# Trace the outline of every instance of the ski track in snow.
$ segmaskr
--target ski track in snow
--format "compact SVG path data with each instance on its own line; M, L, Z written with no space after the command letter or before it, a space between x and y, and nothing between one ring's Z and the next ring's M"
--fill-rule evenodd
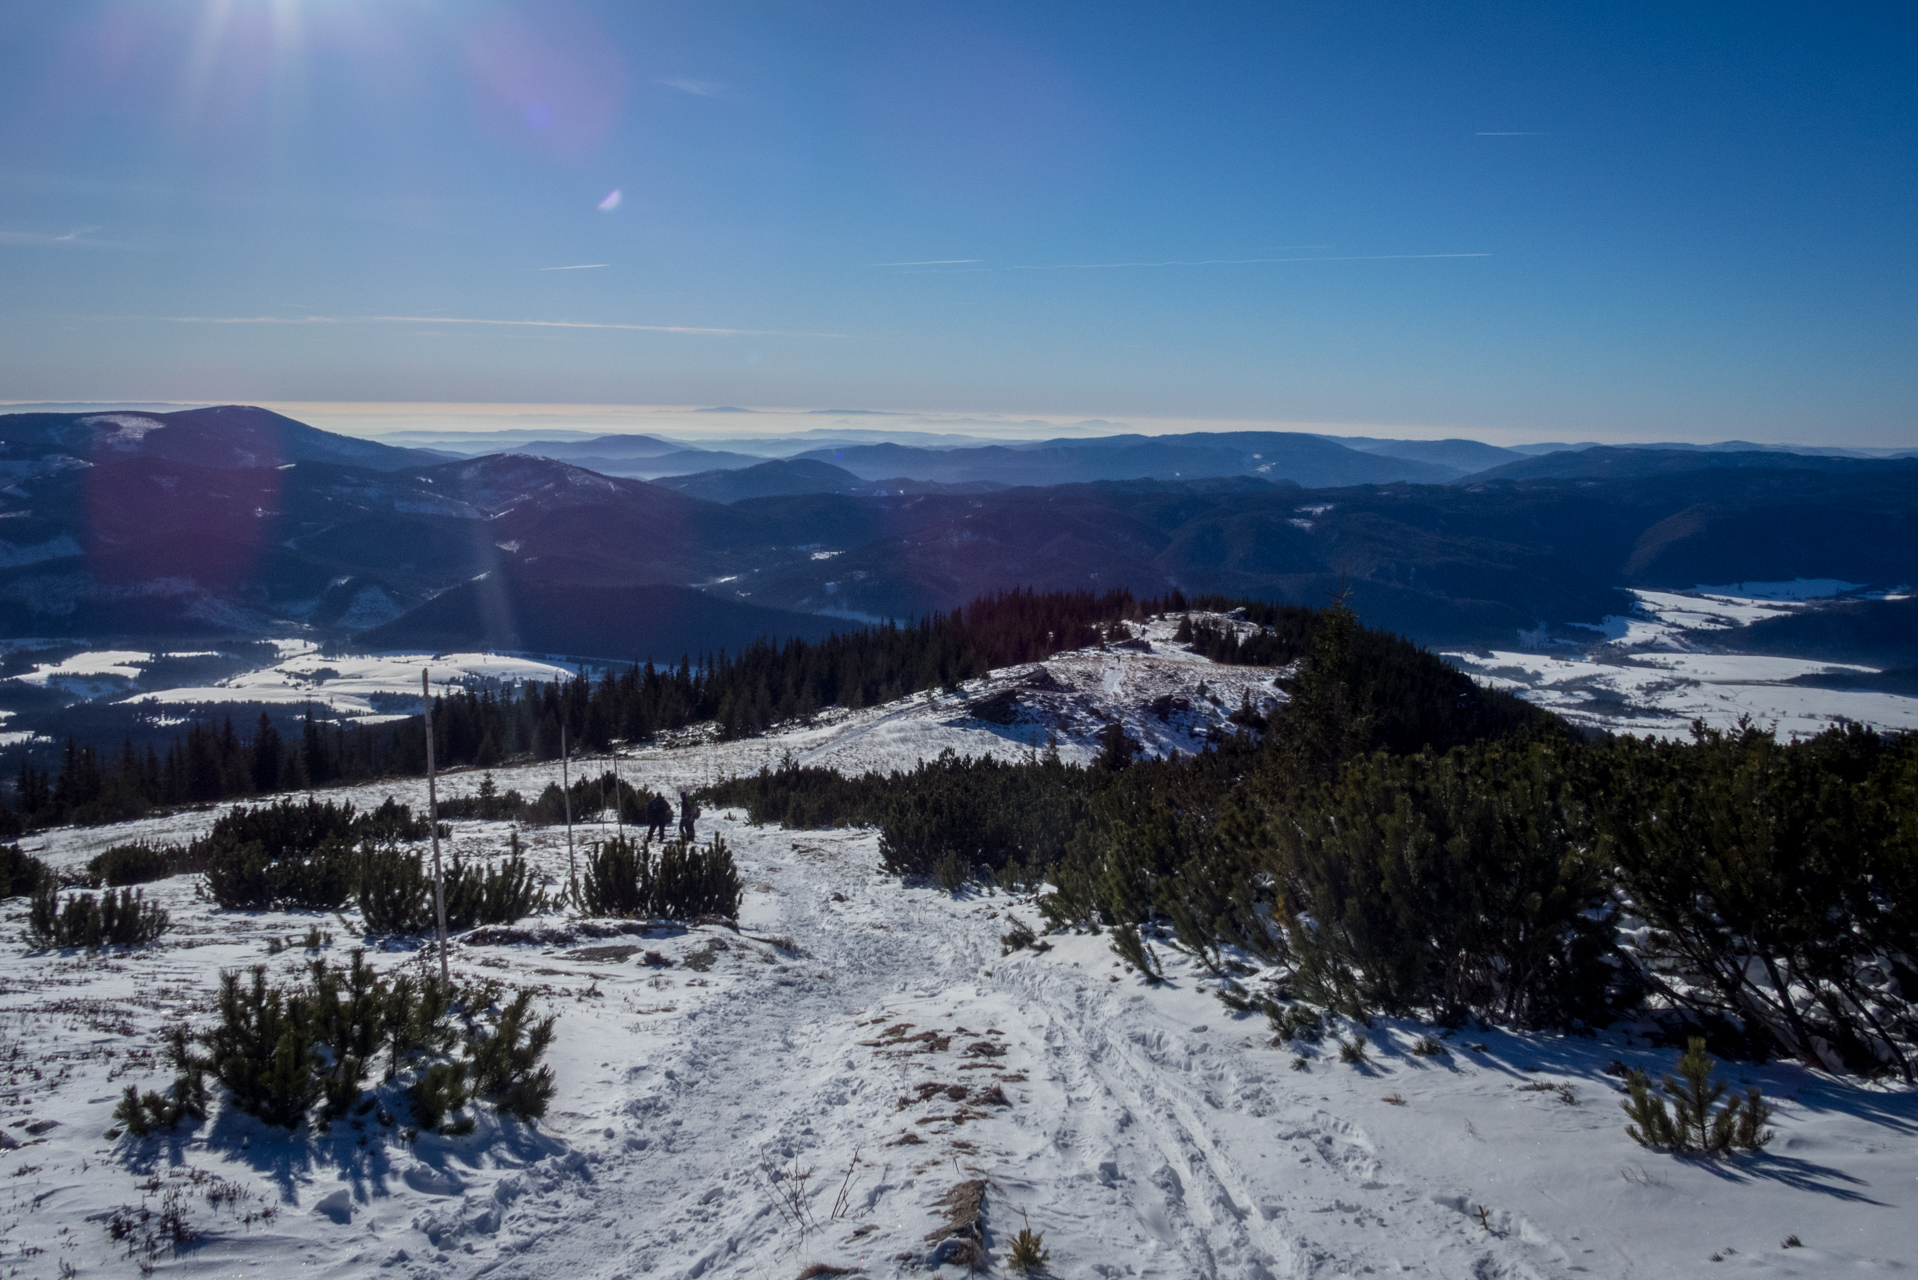
M730 842L747 889L739 928L660 926L644 936L455 947L459 973L533 986L557 1023L558 1097L536 1129L488 1119L470 1137L405 1140L369 1121L290 1139L227 1107L169 1139L104 1139L121 1087L163 1088L168 1075L148 1051L172 1019L205 1025L219 971L257 962L296 976L308 953L268 948L315 925L334 933L327 955L344 960L356 915L216 912L185 876L146 887L176 918L161 945L122 956L27 953L19 898L0 917L0 1131L24 1145L0 1150L0 1266L21 1277L133 1275L137 1261L106 1234L106 1214L183 1188L199 1242L152 1258L158 1273L210 1277L288 1275L476 1280L792 1277L816 1261L888 1276L964 1273L938 1261L939 1198L962 1181L985 1180L985 1238L995 1266L1022 1225L1044 1233L1055 1275L1253 1280L1399 1275L1485 1280L1905 1273L1918 1255L1918 1109L1912 1092L1837 1080L1785 1064L1724 1067L1729 1083L1759 1082L1778 1103L1778 1139L1764 1158L1713 1166L1643 1152L1625 1137L1611 1060L1667 1072L1675 1055L1614 1032L1589 1038L1463 1030L1439 1059L1412 1056L1412 1039L1437 1029L1382 1019L1367 1029L1368 1061L1343 1065L1329 1035L1298 1071L1260 1017L1228 1013L1202 970L1160 944L1169 983L1152 987L1118 965L1104 936L1052 935L1050 952L1000 955L1009 919L1040 923L1030 900L990 891L950 895L884 874L873 832L754 829L729 810L701 823ZM767 740L642 749L621 759L626 780L664 791L759 767L781 750L841 768L906 766L943 748L1024 755L1047 725L981 726L944 694L844 715ZM1051 707L1067 758L1089 755L1099 689L1147 700L1205 679L1224 709L1270 685L1270 673L1118 650L1054 659ZM204 810L134 824L43 833L23 845L60 866L131 838L182 840L207 829L215 814ZM276 1216L251 1224L205 1199L186 1171L227 1179ZM564 829L526 828L527 856L555 883L567 873ZM1107 701L1104 708L1165 748L1196 725ZM425 802L423 781L399 780L330 793L361 805ZM456 823L453 845L476 857L504 849L507 824ZM494 770L497 785L531 795L559 776L558 763ZM383 969L428 963L411 945L370 953ZM803 1234L780 1193L803 1173ZM442 795L470 794L479 773L444 778ZM611 834L610 824L581 824L580 843ZM563 929L558 915L522 927Z

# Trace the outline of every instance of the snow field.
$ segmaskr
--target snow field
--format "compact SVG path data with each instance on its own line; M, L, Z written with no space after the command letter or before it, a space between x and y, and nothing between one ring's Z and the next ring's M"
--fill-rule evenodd
M0 1050L13 1078L0 1100L0 1129L31 1145L1 1152L0 1238L23 1274L123 1275L131 1265L100 1217L198 1177L237 1190L230 1207L186 1197L200 1243L153 1260L162 1272L193 1275L600 1277L789 1276L818 1261L888 1277L937 1272L939 1199L960 1182L985 1179L985 1243L996 1257L1023 1224L1044 1233L1060 1276L1697 1276L1718 1252L1727 1271L1784 1276L1903 1270L1917 1245L1918 1111L1909 1092L1866 1088L1788 1066L1727 1067L1728 1080L1759 1082L1779 1106L1773 1152L1718 1167L1645 1153L1625 1138L1611 1059L1667 1071L1675 1055L1613 1033L1590 1038L1462 1030L1436 1060L1410 1054L1416 1024L1335 1028L1369 1038L1368 1063L1344 1065L1329 1037L1297 1072L1260 1017L1229 1014L1209 993L1214 981L1161 945L1170 982L1153 988L1118 966L1103 937L1054 935L1050 952L999 955L1009 916L1038 923L1030 902L1001 894L951 896L881 874L872 833L759 830L724 812L706 822L732 845L748 888L739 934L720 926L590 934L558 915L519 926L546 941L456 948L459 973L533 986L558 1020L558 1098L538 1129L491 1121L470 1137L404 1140L372 1123L292 1140L228 1108L169 1140L103 1139L120 1087L165 1085L151 1048L171 1019L205 1020L218 970L259 962L290 978L308 961L296 939L315 923L334 934L326 954L343 959L354 915L215 912L184 877L149 887L177 917L162 945L121 956L23 955L17 909L8 910ZM528 847L542 870L564 875L564 831L535 829ZM803 1174L803 1234L779 1196ZM431 962L425 951L377 951L382 968Z
M417 715L421 668L429 668L436 693L444 694L478 681L571 680L575 670L534 659L487 653L395 653L325 656L311 642L280 642L281 662L238 674L213 685L182 687L136 694L123 702L162 705L275 704L289 706L312 704L339 716L385 718L376 698L413 698L412 713Z
M1720 1068L1728 1084L1759 1083L1779 1108L1767 1154L1713 1165L1645 1152L1626 1137L1613 1061L1665 1073L1677 1056L1621 1029L1584 1037L1461 1028L1432 1059L1410 1051L1433 1028L1387 1019L1332 1031L1369 1040L1365 1063L1341 1063L1336 1042L1275 1047L1263 1016L1230 1014L1211 994L1219 980L1157 941L1169 982L1151 987L1119 965L1104 936L1052 935L1050 951L1000 954L1011 919L1040 924L1031 900L992 892L951 895L884 874L873 832L755 829L733 810L703 818L700 835L724 834L747 887L738 930L545 917L455 944L458 975L535 988L540 1010L558 1014L556 1099L538 1127L486 1118L473 1135L412 1141L367 1117L291 1137L220 1105L206 1123L145 1142L104 1138L121 1088L166 1086L157 1038L170 1023L207 1024L220 971L263 962L282 980L305 972L304 934L318 927L335 962L356 944L357 914L218 912L187 876L144 887L176 922L158 945L126 954L28 953L19 898L0 909L0 1132L0 1189L0 1265L23 1277L130 1275L142 1263L181 1276L592 1278L792 1277L820 1262L876 1276L958 1276L942 1201L957 1185L984 1180L983 1242L996 1260L1022 1225L1043 1233L1059 1277L1572 1277L1817 1276L1906 1272L1918 1256L1918 1096L1779 1064ZM1192 743L1273 673L1217 666L1156 648L1086 652L1045 663L1056 689L1030 690L1031 667L757 740L648 748L621 755L625 781L668 792L794 757L843 769L904 768L945 748L1022 757L1054 732L1066 759L1089 758L1098 723L1115 715L1157 751ZM214 810L112 827L43 832L23 847L63 867L128 839L185 840L211 827ZM527 856L555 888L568 874L564 828L524 828ZM456 822L452 845L473 858L505 852L510 824ZM423 779L328 791L365 809L387 798L422 807ZM531 796L561 775L558 762L492 771L497 786ZM1022 710L1011 725L979 721L969 704L1016 687ZM142 1252L171 1203L198 1239ZM369 955L384 970L436 962L410 942ZM471 794L480 772L444 776L442 796ZM1175 692L1191 705L1163 722L1148 704ZM575 830L579 850L615 828L599 822ZM110 1237L116 1211L132 1236Z

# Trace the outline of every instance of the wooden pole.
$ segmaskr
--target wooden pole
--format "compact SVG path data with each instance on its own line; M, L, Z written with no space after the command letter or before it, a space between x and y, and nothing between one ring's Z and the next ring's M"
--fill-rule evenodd
M613 778L614 804L616 816L617 836L623 841L623 799L618 771L618 763L617 748L616 744L610 747Z
M576 871L572 822L570 810L570 786L567 759L566 732L563 721L560 728L562 759L562 788L566 827L569 864L569 885L576 885Z
M437 945L443 984L450 983L442 864L438 831L432 695L430 691L429 668L422 667L422 687L425 710L426 765L429 788L429 816L434 872L434 890L437 930Z

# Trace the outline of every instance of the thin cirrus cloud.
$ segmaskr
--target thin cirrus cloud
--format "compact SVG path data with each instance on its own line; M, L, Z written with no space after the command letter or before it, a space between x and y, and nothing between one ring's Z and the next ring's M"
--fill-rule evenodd
M541 271L571 271L597 269L605 268L611 265L607 263L597 264L579 264L545 267L535 269Z
M1180 260L1050 264L1025 264L1010 266L1006 270L1025 271L1101 270L1139 268L1193 267L1295 263L1482 258L1493 256L1487 252L1356 255L1316 255L1230 259Z
M721 97L729 92L729 86L716 82L687 78L662 78L657 83L694 96L705 97Z
M731 328L601 322L522 320L436 316L369 315L343 317L310 315L289 317L271 316L210 317L206 316L172 316L160 318L173 323L220 325L352 325L359 324L454 325L572 330L598 330L644 332L702 336L784 336L838 338L845 336L837 333L781 331Z
M1014 264L1002 268L976 267L976 271L1079 271L1280 264L1293 263L1482 258L1493 256L1486 252L1465 252L1357 255L1330 255L1320 252L1308 254L1223 259L1159 260L1040 264ZM909 268L959 266L980 263L982 259L946 259L871 264L883 268ZM1329 249L1330 245L1300 245L1292 248L1318 250Z
M62 234L39 233L0 229L0 244L34 245L83 244L103 246L104 242L86 239L91 233L101 230L97 225L74 229Z

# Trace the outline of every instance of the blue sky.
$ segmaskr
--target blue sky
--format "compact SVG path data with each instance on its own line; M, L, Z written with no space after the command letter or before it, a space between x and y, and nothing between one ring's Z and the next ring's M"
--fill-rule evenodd
M488 401L865 407L952 413L1351 424L1510 437L1918 444L1918 57L1910 6L1616 5L651 4L421 0L0 0L0 400Z

